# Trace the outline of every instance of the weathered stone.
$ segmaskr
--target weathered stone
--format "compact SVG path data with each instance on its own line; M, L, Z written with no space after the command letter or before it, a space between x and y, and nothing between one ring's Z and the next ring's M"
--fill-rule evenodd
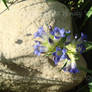
M58 70L61 69L57 66L54 66L53 61L44 56L43 55L38 57L38 56L33 55L33 43L34 45L33 36L34 32L36 32L39 27L43 25L44 29L47 30L48 26L48 25L52 25L52 27L57 26L61 28L63 27L67 30L73 30L72 27L72 20L70 11L68 10L66 6L58 2L50 2L48 3L43 0L26 0L21 2L19 1L16 2L8 8L10 9L8 10L3 11L5 7L1 2L0 5L0 53L1 57L0 62L0 89L5 89L9 88L11 90L18 92L58 92L58 91L62 92L70 89L74 87L80 83L85 78L86 74L85 72L81 71L77 74L71 74L67 72L62 71ZM78 62L81 66L85 67L86 65L85 61L81 55L80 57L80 61Z

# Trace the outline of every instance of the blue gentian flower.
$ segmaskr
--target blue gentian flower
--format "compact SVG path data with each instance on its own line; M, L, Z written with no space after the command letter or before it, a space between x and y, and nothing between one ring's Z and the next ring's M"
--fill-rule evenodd
M41 45L39 41L36 41L36 45L34 45L34 54L40 56L41 53L46 52L47 48L46 50L46 47L42 46Z
M77 67L76 62L71 62L71 68L69 70L70 73L78 73L79 71L79 69Z
M76 51L81 53L82 54L86 49L85 44L83 43L86 39L87 41L87 35L86 35L81 32L81 37L78 39L76 43L77 43L76 46ZM77 37L76 38L77 40Z
M75 54L76 56L78 51L79 52L81 53L85 51L86 49L84 43L84 42L87 38L87 36L82 33L81 32L81 36L78 40L78 36L76 35L75 34L75 38L73 41L71 38L71 33L70 29L69 31L67 31L63 28L61 29L57 27L56 26L53 30L51 26L49 26L49 33L45 32L43 28L44 27L40 27L36 33L34 34L34 38L39 37L40 37L41 42L39 41L35 41L36 43L36 45L34 45L34 54L38 55L39 56L41 54L46 52L47 55L50 56L48 55L53 55L53 57L55 65L57 65L59 61L62 61L62 59L65 63L66 64L63 69L65 71L67 71L71 73L75 73L74 74L79 72L78 68L77 67L75 59L76 58Z
M69 72L74 74L79 72L79 69L77 67L75 62L71 62L69 65L64 67L63 69L64 71Z
M66 37L65 45L68 45L71 41L71 35L70 35Z
M60 28L60 35L61 37L65 37L65 31L63 27L61 30Z
M74 74L79 72L79 69L77 68L72 68L68 71L71 73L75 73Z
M56 64L61 60L68 59L69 61L69 58L66 53L67 51L65 48L61 50L61 48L57 47L56 48L56 52L53 52L52 54L54 57L54 63Z
M70 34L72 32L70 30L65 32L66 34Z
M65 37L65 32L64 28L61 29L57 27L56 27L50 32L53 36L54 34L55 39L60 39L61 37Z
M34 54L40 56L40 51L39 50L40 44L39 40L38 43L36 40L36 45L34 45Z
M55 58L54 56L54 62L56 66L60 60L61 56L56 56Z
M68 51L64 48L62 50L63 55L64 54Z
M34 38L39 37L41 38L46 34L43 28L44 27L40 27L36 33L34 34Z
M61 57L62 53L62 52L61 48L57 47L56 48L56 52L53 52L52 55L54 56L54 60L55 66L59 61Z
M82 43L78 44L77 43L76 51L81 53L82 54L86 49L84 44Z
M81 40L84 41L82 40L87 40L87 35L85 35L82 31L81 33Z
M62 54L61 59L66 59L67 57L66 51L67 53L67 51L64 47L62 50Z
M60 28L56 27L53 29L53 33L55 37L55 39L60 39L61 35L60 37Z

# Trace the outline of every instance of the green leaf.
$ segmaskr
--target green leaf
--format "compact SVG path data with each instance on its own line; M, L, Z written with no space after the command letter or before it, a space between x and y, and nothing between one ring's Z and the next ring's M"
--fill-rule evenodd
M92 5L86 14L86 16L82 25L81 26L80 30L82 30L82 29L85 25L87 21L92 15Z
M84 2L84 0L79 0L78 3L79 4Z
M91 81L88 85L92 87L92 83Z
M84 42L84 43L86 47L86 51L91 50L92 50L92 42L87 41L89 42Z
M90 92L92 92L92 82L88 83L88 85Z
M92 5L86 15L89 19L90 18L92 14Z
M43 56L51 56L53 54L46 54Z
M6 0L2 0L4 4L7 8L8 10L9 8L7 4L7 1Z
M61 69L65 69L64 68L67 64L67 62L66 62Z
M89 91L92 92L92 88L90 88Z

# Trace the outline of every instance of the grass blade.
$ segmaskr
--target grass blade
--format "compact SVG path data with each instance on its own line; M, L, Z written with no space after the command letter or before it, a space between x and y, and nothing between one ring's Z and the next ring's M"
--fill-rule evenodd
M7 4L7 1L6 0L2 0L4 4L7 8L8 10L9 8Z

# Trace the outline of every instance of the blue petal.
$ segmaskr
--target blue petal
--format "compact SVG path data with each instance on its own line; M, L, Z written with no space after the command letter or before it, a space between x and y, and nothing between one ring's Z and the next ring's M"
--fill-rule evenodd
M64 53L61 57L61 59L66 59L67 57L66 53L65 55Z
M36 55L40 56L40 54L39 50L35 50L34 53Z
M61 51L61 48L60 47L56 47L56 52L59 51Z
M52 55L55 56L56 56L56 52L53 52Z
M74 73L74 74L79 72L80 71L76 68L72 69L69 70L70 73Z
M56 27L55 27L53 31L56 32L60 32L60 28Z
M56 48L56 52L53 52L52 54L54 57L54 63L56 64L60 61L61 55L57 55L59 54L57 53L61 51L61 48L57 47Z
M44 32L43 27L40 27L36 33L34 33L34 38L38 37L42 37L41 38L43 37L41 36L45 34L45 30Z
M41 47L40 45L39 50L41 53L46 52L46 47L42 46Z
M54 31L53 30L49 32L51 33L49 34L54 35Z
M77 44L77 46L76 51L82 53L86 50L86 48L84 44L82 42L81 44Z
M65 37L65 31L63 27L60 31L60 33L61 37Z
M71 36L69 36L71 35L67 36L67 39L70 43L71 39Z
M87 35L84 35L82 31L81 33L81 40L87 40Z
M61 37L60 34L60 28L56 27L52 30L54 31L51 31L51 34L55 36L56 39L59 39Z
M67 49L63 48L62 51L62 52L64 55L67 51Z
M56 56L58 57L54 57L54 63L57 64L59 62L60 58L60 56Z
M62 37L58 36L55 36L55 39L60 39Z
M70 30L65 32L68 34L72 33L71 32Z

